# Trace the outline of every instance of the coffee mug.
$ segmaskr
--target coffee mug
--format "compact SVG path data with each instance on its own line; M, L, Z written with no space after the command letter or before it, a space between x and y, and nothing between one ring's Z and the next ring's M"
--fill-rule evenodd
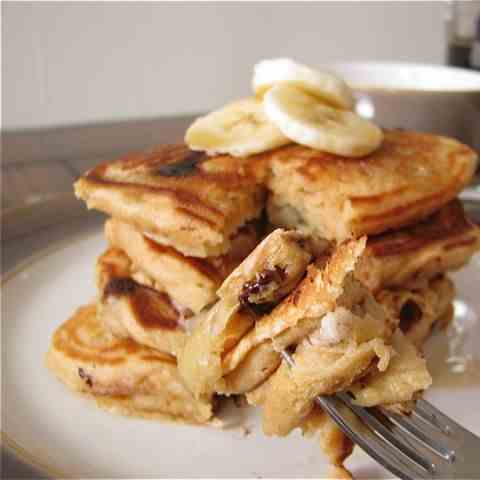
M442 66L405 63L338 63L329 68L337 72L354 88L357 100L356 109L359 114L374 121L380 126L388 128L400 128L440 134L456 138L480 152L480 73L458 68Z

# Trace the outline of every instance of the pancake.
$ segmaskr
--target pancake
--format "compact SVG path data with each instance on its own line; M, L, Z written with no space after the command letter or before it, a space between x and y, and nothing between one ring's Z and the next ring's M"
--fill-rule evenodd
M145 153L133 154L95 167L82 176L74 185L76 195L85 201L88 208L95 208L135 226L158 243L171 246L185 255L200 257L218 256L227 253L231 246L231 237L248 221L260 216L264 203L264 190L253 176L245 174L245 159L236 159L226 156L211 158L202 153L191 151L184 145L165 145Z
M357 282L351 273L337 286L322 286L321 276L313 279L326 293L310 311L317 314L309 318L302 313L303 320L317 325L308 334L300 340L293 354L294 366L289 366L283 359L279 367L270 379L263 407L263 429L266 435L287 435L293 429L299 426L313 409L315 396L333 394L347 389L366 374L374 367L383 373L388 367L393 351L389 345L392 335L393 321L375 301L368 290L360 284L356 286L357 292L352 296L352 289L346 286L347 281Z
M360 381L351 386L349 390L353 395L356 403L362 407L385 406L391 406L415 400L417 396L432 384L432 379L427 369L426 361L412 342L398 329L393 336L392 343L395 353L385 371L379 372L375 369Z
M407 285L393 289L383 290L376 295L376 300L394 316L399 319L399 327L410 341L419 348L425 343L435 325L446 326L452 314L452 304L455 294L454 284L446 276L439 276L421 285Z
M345 435L332 418L319 407L315 405L311 412L302 422L301 427L303 435L310 437L316 436L319 440L320 446L323 452L327 457L332 465L337 466L341 468L346 458L352 453L354 446L353 442ZM349 473L344 471L342 476L330 476L327 478L340 478L349 479L353 478Z
M351 241L337 247L326 264L310 265L306 276L293 292L269 314L259 319L254 326L223 359L223 367L226 381L233 374L237 382L239 377L244 377L244 385L249 377L256 378L256 372L249 368L251 356L261 355L265 360L261 367L257 357L256 370L271 369L273 358L275 367L279 365L281 359L279 351L296 345L320 326L322 317L337 307L348 308L362 301L367 301L369 307L376 311L375 317L383 318L383 310L376 307L372 295L354 277L353 273L360 262L365 246L365 238L358 241ZM387 338L395 327L393 319L388 319L388 328L384 331ZM233 393L221 389L221 393ZM252 383L249 387L252 389L256 386ZM378 332L382 330L378 324Z
M293 289L304 274L306 267L311 259L308 241L301 233L276 229L263 239L248 257L225 279L217 293L222 300L230 301L235 303L239 301L245 306L254 310L260 305L271 304L276 302L285 296Z
M430 333L432 327L437 319L443 319L453 299L454 292L452 283L446 277L438 277L428 282L421 288L416 286L381 291L376 297L377 305L382 305L388 319L395 319L393 324L399 327L391 339L395 353L386 365L382 365L382 359L375 363L371 361L374 354L379 354L372 342L380 340L389 341L392 332L388 328L385 334L374 328L371 333L354 333L357 328L364 328L368 314L362 318L357 306L349 308L353 315L349 318L345 308L341 313L338 307L331 312L336 313L335 323L328 313L321 320L321 328L311 333L298 345L293 356L296 365L291 368L283 362L269 381L264 394L264 429L267 434L285 435L301 423L310 410L313 398L317 395L334 393L340 390L351 390L357 398L357 402L363 406L383 405L388 406L411 401L431 384L431 378L419 349ZM364 338L360 343L357 338ZM342 327L345 331L342 337Z
M420 348L430 335L432 324L443 326L451 316L454 291L452 282L447 277L440 277L430 281L414 292L405 287L399 291L384 290L377 295L377 299L384 307L389 309L391 315L399 318L399 324L404 330L405 336L397 329L393 337L393 343L396 353L392 358L385 372L378 372L378 369L371 369L369 374L360 381L353 384L349 389L355 395L357 404L367 406L380 405L390 408L397 407L400 402L408 402L431 384L431 378L426 368L424 358L414 347ZM321 448L332 464L342 466L344 460L351 454L353 445L332 419L316 405L299 425L305 435L319 438ZM264 406L273 377L246 394L248 404L256 406ZM409 306L407 302L415 299L415 307ZM419 309L420 313L413 316L409 312ZM418 331L423 334L418 336Z
M339 242L347 238L376 234L416 223L452 200L469 182L474 174L477 162L477 155L473 150L452 139L433 135L397 130L385 131L384 142L378 150L363 158L346 158L313 150L299 145L289 145L259 156L257 161L268 162L270 171L266 181L273 194L269 197L268 212L270 221L277 226L298 227L327 240Z
M321 450L325 454L332 465L342 467L345 460L352 452L354 445L350 439L345 435L332 418L317 405L315 404L312 409L299 425L304 436L311 438L316 437L319 442ZM271 378L255 389L245 395L248 403L253 406L260 407L264 405L265 399L270 383ZM352 478L347 475L340 478Z
M132 263L122 250L110 248L97 260L97 283L98 291L97 312L99 319L104 323L104 328L119 338L130 338L141 344L172 355L176 356L185 343L187 323L192 320L186 318L165 292L160 292L139 283L131 278Z
M47 356L47 366L69 389L95 397L99 406L113 412L131 416L150 418L172 418L194 423L204 423L209 421L213 414L213 405L207 401L194 399L184 385L178 374L175 359L171 356L138 344L130 339L118 339L105 329L102 322L97 318L95 305L80 307L73 316L56 330Z
M302 278L311 257L304 247L302 235L278 229L266 237L255 249L228 277L217 292L220 299L203 319L195 327L178 359L179 369L187 385L195 395L208 394L225 389L223 374L222 359L253 326L256 321L264 312L269 310L293 289ZM272 368L272 354L267 352L268 365L264 371L258 370L256 366L260 360L258 356L252 363L255 373L253 382L255 386L264 379L268 369ZM246 385L242 379L236 379L239 385ZM242 393L236 390L227 393Z
M242 227L232 239L232 244L228 253L220 257L198 258L183 255L174 248L158 244L144 235L132 225L117 219L108 219L105 225L105 234L111 246L122 249L143 275L133 276L153 288L166 292L175 302L197 314L206 306L216 301L216 292L224 280L253 249L256 245L258 240L258 233L253 226Z
M374 291L391 287L399 287L416 282L420 283L448 271L457 270L467 263L473 254L480 249L480 228L468 220L463 209L461 202L454 200L426 219L418 224L395 231L368 238L366 260L358 273L359 279Z

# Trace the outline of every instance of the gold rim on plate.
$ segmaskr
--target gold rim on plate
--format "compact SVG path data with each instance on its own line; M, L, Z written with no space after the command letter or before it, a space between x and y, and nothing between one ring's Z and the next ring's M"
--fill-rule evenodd
M13 439L2 429L0 432L0 447L5 449L9 453L18 461L51 478L57 479L64 478L71 478L71 476L46 463L32 454ZM66 239L57 242L52 246L45 248L21 261L14 267L3 275L1 277L0 285L3 287L6 283L34 264L66 248L81 242L95 233L91 231L77 234L75 239Z

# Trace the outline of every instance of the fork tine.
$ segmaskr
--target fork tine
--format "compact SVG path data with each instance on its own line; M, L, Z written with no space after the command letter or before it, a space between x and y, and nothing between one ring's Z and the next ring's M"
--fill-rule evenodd
M411 442L413 439L400 430L386 417L379 412L372 410L360 407L351 402L349 398L345 395L339 395L341 398L354 412L358 416L371 428L377 432L395 447L401 454L405 455L422 467L426 472L433 473L435 468L433 461L429 455L421 456L418 452L422 450L418 445L414 446Z
M421 478L432 478L431 474L404 455L398 455L397 449L395 449L374 431L370 428L351 410L349 406L336 396L321 396L316 398L317 404L325 410L335 420L337 424L344 432L348 436L358 445L383 466L394 474L403 479L410 480Z
M438 441L440 432L436 429L432 429L431 425L418 418L416 418L412 415L409 416L396 413L382 408L381 413L405 432L410 435L418 441L422 442L423 444L437 455L448 461L452 460L454 456L454 451Z
M431 404L423 399L419 399L416 403L415 413L420 416L433 425L438 428L447 435L449 435L452 433L452 429L463 428L462 426L457 423L452 419L439 410Z

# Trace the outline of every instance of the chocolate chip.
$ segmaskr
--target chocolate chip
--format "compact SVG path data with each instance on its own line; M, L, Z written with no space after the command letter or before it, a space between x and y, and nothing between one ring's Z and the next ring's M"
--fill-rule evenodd
M152 174L168 177L175 177L192 175L196 172L198 163L205 154L202 152L197 152L191 151L185 158L178 162L173 163L164 165L155 170Z
M81 379L85 381L86 385L91 388L93 385L92 377L85 372L83 368L79 368L78 370L78 374Z
M400 321L399 326L403 333L407 333L414 324L422 318L422 312L419 306L412 300L408 300L402 307L400 313Z
M266 269L258 274L254 280L245 283L239 296L239 300L242 306L246 307L256 315L264 315L271 312L275 306L274 302L259 298L257 301L253 302L249 299L251 295L261 295L263 291L267 289L267 286L273 282L279 287L286 277L286 273L284 268L277 266L273 269Z
M258 294L262 292L271 282L276 282L279 286L286 276L285 274L285 270L277 265L274 270L270 269L267 269L256 275L256 278L253 280L245 283L242 288L242 291L239 297L240 302L243 303L248 302L248 297L252 294Z
M111 279L105 287L103 292L104 296L115 295L119 296L131 293L136 289L137 283L128 277L117 277L112 279Z

